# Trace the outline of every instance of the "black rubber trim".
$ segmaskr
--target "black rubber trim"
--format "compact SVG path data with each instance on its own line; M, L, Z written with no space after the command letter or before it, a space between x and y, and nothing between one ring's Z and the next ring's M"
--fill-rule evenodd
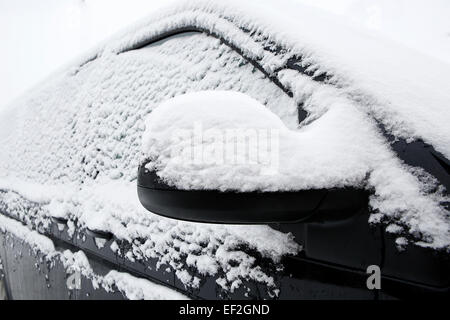
M66 218L58 217L54 217L52 216L51 218L52 222L60 224L67 224L68 220Z
M450 161L447 159L440 153L432 149L431 154L445 171L448 174L446 175L450 175Z
M339 265L324 261L298 256L287 256L283 258L282 263L286 268L286 272L293 275L295 278L307 275L313 279L327 283L333 283L337 285L343 285L357 288L361 287L361 284L365 284L368 274L363 270L346 266ZM398 298L405 299L430 298L442 299L447 298L450 291L448 286L442 287L438 287L396 277L385 275L382 269L381 280L381 292ZM379 295L380 290L372 290Z
M277 86L290 97L294 97L292 91L282 84L276 76L275 73L271 74L265 70L263 66L256 60L246 56L242 49L236 46L219 35L204 28L193 26L183 27L174 29L163 33L157 36L137 43L125 49L118 54L123 53L130 51L140 49L146 46L169 37L189 32L193 32L202 33L213 37L217 39L229 47L237 53L254 67L264 74L268 78Z
M86 229L86 233L91 236L95 238L103 239L108 240L112 239L113 235L112 233L98 230L94 230L87 228Z

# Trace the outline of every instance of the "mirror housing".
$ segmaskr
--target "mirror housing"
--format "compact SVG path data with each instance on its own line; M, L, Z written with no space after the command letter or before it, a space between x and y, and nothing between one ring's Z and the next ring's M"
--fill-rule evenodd
M156 172L145 169L145 163L139 167L137 186L139 200L146 209L156 214L180 220L209 223L244 224L291 223L314 221L333 221L345 219L358 213L360 209L368 205L368 195L367 191L352 188L334 189L322 189L273 192L224 192L217 190L180 190L168 185L159 179Z

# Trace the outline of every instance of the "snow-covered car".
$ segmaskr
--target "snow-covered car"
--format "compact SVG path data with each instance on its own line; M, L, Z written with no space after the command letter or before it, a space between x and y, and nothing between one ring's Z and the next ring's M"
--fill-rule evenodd
M172 299L193 298L216 299L387 299L423 296L446 297L449 292L450 220L449 216L450 100L449 65L317 10L288 1L233 1L187 1L153 15L107 41L75 63L57 73L0 113L0 270L8 298L105 299ZM216 156L221 147L234 151L232 162ZM221 135L244 130L244 135ZM269 146L271 153L259 156Z

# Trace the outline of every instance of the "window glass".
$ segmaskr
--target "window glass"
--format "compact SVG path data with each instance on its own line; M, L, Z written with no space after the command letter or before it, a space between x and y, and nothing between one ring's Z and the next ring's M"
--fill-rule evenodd
M26 101L26 109L20 113L21 120L25 120L17 132L10 135L13 142L8 143L6 151L8 172L41 183L48 182L57 183L69 181L80 182L105 176L110 178L132 180L136 178L136 173L141 156L141 136L144 129L144 119L160 103L172 97L188 92L203 90L229 90L240 91L258 100L275 113L291 128L297 125L297 108L292 99L261 72L236 52L215 38L201 33L185 33L162 40L139 49L117 54L104 54L95 60L52 81L39 93Z

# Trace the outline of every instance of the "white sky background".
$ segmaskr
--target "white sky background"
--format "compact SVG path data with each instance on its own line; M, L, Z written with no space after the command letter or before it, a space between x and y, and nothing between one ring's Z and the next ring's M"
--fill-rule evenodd
M5 0L0 0L0 108L46 77L47 75L122 28L149 14L153 11L178 0ZM450 0L295 0L315 6L345 17L357 24L376 30L408 46L450 63Z

